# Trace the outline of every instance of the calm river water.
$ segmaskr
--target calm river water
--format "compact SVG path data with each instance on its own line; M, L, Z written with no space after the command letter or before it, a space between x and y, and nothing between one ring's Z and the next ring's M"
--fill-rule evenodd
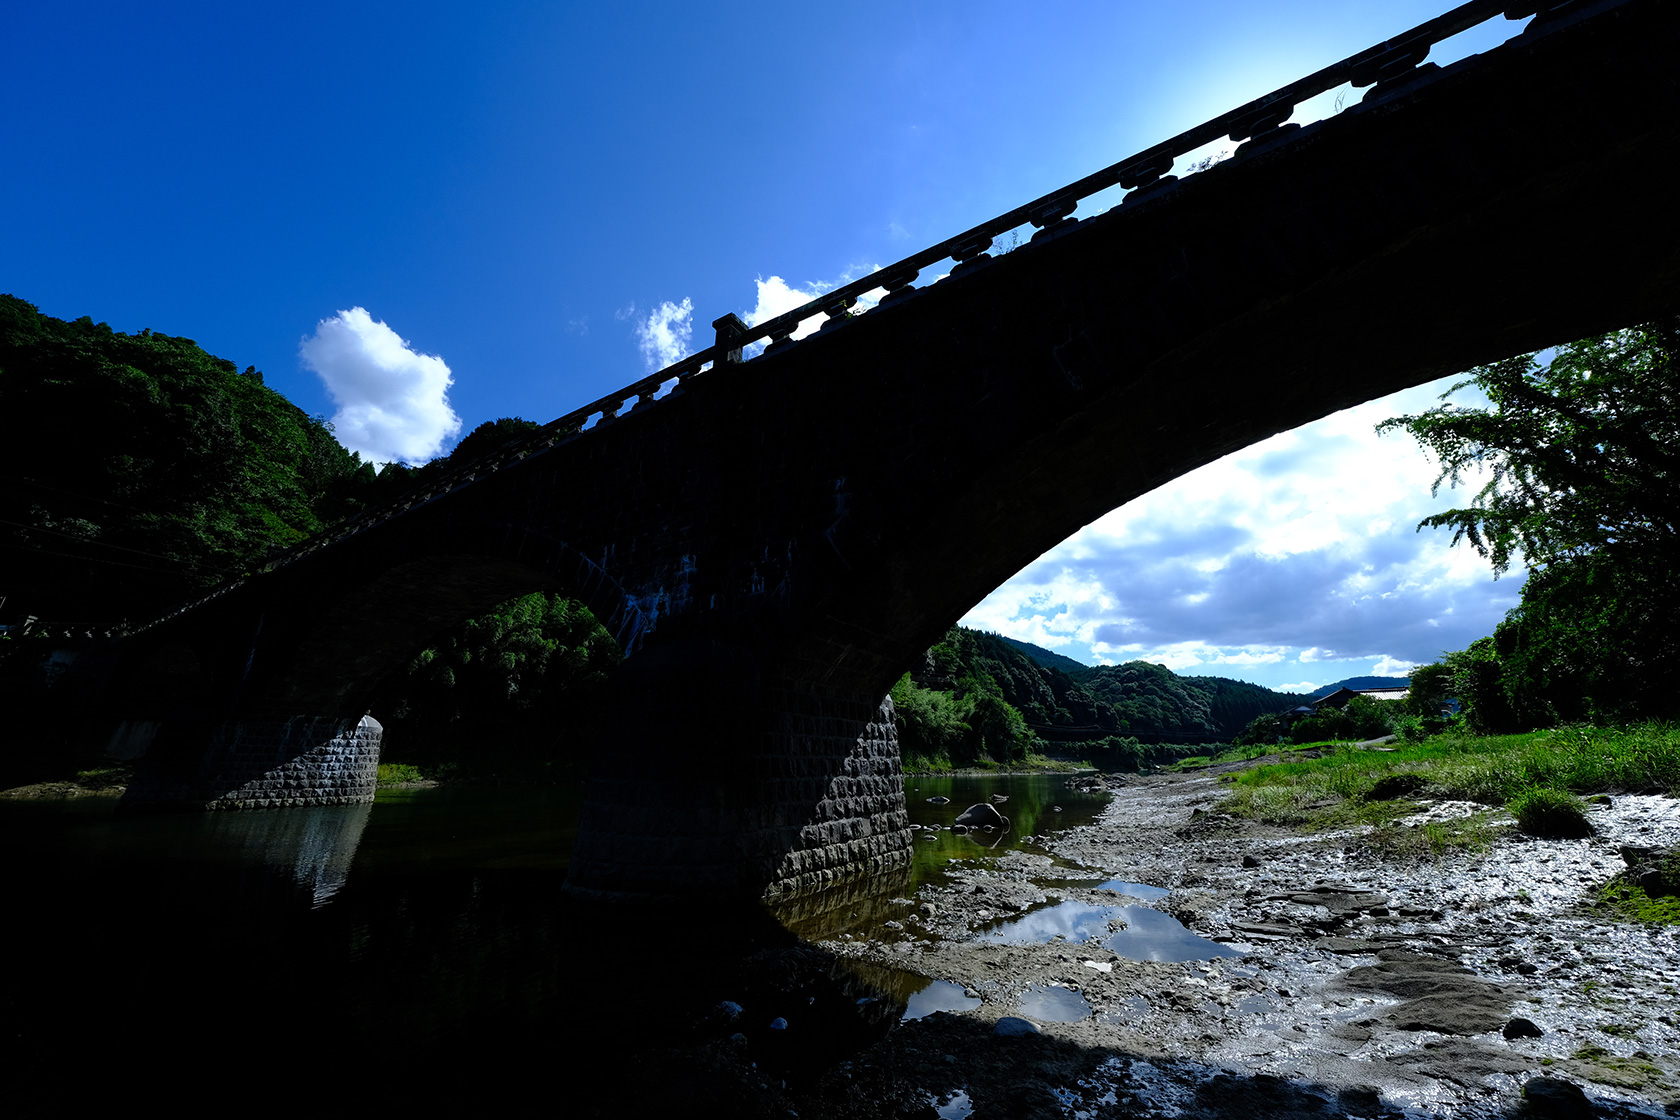
M868 919L871 898L901 897L957 860L993 858L1006 847L1091 819L1104 798L1072 791L1061 776L908 778L907 797L915 823L947 825L966 804L1004 793L1013 826L1007 834L964 838L943 829L919 840L911 874L859 891L847 906L774 916L760 906L737 911L581 907L560 893L582 798L578 788L384 790L370 807L166 816L117 816L107 800L0 804L9 948L3 998L4 1059L25 1111L54 1112L95 1102L158 1098L240 1107L356 1100L485 1106L538 1084L555 1100L608 1109L615 1095L652 1093L640 1065L664 1041L681 1046L722 999L760 1007L800 1003L808 1022L824 1018L788 1069L830 1060L886 1027L857 1017L856 983L764 974L763 959L808 959L789 927L810 938Z

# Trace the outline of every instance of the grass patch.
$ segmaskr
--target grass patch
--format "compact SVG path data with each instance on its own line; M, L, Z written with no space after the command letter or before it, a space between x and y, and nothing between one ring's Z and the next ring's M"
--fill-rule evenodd
M1656 723L1626 728L1571 727L1507 736L1475 736L1451 732L1379 752L1338 744L1306 744L1317 757L1304 758L1297 752L1228 776L1233 788L1223 810L1267 823L1318 829L1364 824L1379 826L1415 810L1414 796L1461 799L1524 810L1535 828L1568 828L1573 820L1586 824L1584 808L1576 795L1602 791L1680 793L1680 729ZM1425 824L1414 838L1386 832L1377 843L1400 855L1479 847L1490 840L1491 828L1485 814L1467 821Z
M100 790L126 786L132 777L133 766L123 765L76 771L75 780L76 785L89 790Z
M1580 799L1567 791L1548 787L1532 787L1521 791L1508 801L1508 807L1515 818L1519 829L1527 834L1543 838L1579 838L1592 835L1595 831L1587 817L1585 808Z
M1374 828L1368 839L1372 846L1387 856L1419 861L1423 859L1437 859L1449 851L1483 851L1491 845L1495 832L1485 812L1465 818L1428 822L1419 827L1406 827L1393 822L1385 822Z
M378 768L377 785L384 786L411 783L427 780L426 776L417 766L403 763L379 763Z
M1596 900L1597 906L1625 921L1656 925L1680 925L1680 862L1680 854L1674 854L1655 866L1649 864L1619 873L1598 889Z

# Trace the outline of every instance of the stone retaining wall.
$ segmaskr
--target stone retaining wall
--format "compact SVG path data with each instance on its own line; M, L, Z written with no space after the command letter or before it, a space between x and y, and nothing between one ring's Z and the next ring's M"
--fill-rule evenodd
M201 755L174 767L167 755L145 758L122 800L127 808L221 810L360 804L373 801L383 727L371 717L299 717L287 720L247 719L215 727Z
M839 697L798 694L784 700L777 769L805 772L792 780L783 779L774 799L777 808L802 819L792 848L782 855L765 893L768 898L825 890L843 879L878 876L910 865L912 844L892 700L889 696L875 704ZM811 776L825 779L814 789Z

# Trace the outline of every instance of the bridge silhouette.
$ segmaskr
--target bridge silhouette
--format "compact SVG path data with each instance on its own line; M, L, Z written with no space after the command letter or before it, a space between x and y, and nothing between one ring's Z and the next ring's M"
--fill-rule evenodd
M910 842L888 687L924 650L992 589L1081 525L1201 464L1337 410L1479 364L1674 311L1680 291L1680 222L1666 165L1680 118L1680 10L1653 0L1467 5L754 328L723 316L714 346L562 418L384 509L362 515L127 637L115 687L127 737L146 752L128 797L135 805L250 807L370 798L380 729L365 707L373 688L439 632L514 595L546 588L586 601L627 653L568 877L569 891L622 898L789 893L908 863ZM1433 43L1505 13L1535 19L1502 46L1442 68L1424 61ZM1343 113L1302 126L1286 123L1298 103L1347 82L1369 89ZM1241 143L1232 158L1177 179L1174 161L1224 136ZM1119 206L1080 220L1079 203L1111 187L1129 191ZM1015 252L987 253L996 237L1029 223L1038 231ZM817 313L830 319L801 341L791 335ZM918 287L916 278L948 260L949 276ZM856 301L876 287L889 293L862 315Z

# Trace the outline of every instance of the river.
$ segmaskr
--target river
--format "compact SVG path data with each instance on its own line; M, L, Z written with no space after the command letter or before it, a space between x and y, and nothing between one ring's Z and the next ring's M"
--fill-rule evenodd
M853 891L847 905L793 913L704 907L641 909L580 907L561 892L582 798L579 787L386 790L370 806L193 815L117 815L110 799L0 803L10 946L3 1019L9 1067L18 1071L25 1111L58 1112L70 1102L122 1101L167 1085L187 1099L276 1103L331 1098L489 1103L537 1083L601 1111L707 1080L703 1061L652 1086L640 1079L662 1044L680 1047L723 1002L800 1005L802 1041L789 1047L780 1074L809 1073L890 1029L921 980L889 977L872 996L868 977L834 977L788 928L814 939L846 926L867 937L876 907L963 862L982 861L1092 819L1105 797L1074 791L1062 775L910 777L906 793L919 838L909 875ZM1007 798L1008 832L964 837L946 827L961 808L995 794Z

